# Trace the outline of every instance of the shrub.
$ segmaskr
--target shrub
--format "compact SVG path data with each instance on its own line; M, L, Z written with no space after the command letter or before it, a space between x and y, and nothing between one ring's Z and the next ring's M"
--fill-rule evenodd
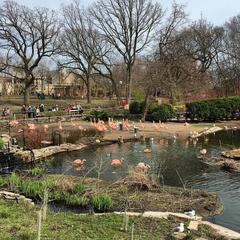
M112 200L111 196L110 196L107 194L99 194L94 196L93 195L91 202L93 204L94 210L102 212L104 212L108 210L112 207Z
M213 121L225 119L232 119L235 117L236 113L239 113L240 107L240 97L232 97L228 98L222 98L218 99L204 100L192 102L186 104L187 113L188 113L187 117L191 118L191 120L197 119L198 121L207 120Z
M152 114L152 120L157 121L162 121L164 122L173 117L174 117L175 113L171 105L165 104L161 104L163 105L158 106L154 111Z
M131 101L129 108L129 112L132 114L142 114L144 106L144 102L134 101L132 103Z
M92 109L86 118L88 120L95 118L96 120L100 120L107 121L109 117L107 112L103 110L99 110L93 109L93 111Z

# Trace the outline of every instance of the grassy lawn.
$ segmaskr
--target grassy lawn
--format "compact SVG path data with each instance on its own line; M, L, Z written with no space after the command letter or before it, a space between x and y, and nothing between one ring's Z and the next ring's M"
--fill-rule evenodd
M134 239L150 240L169 239L176 239L171 237L173 227L177 226L181 220L172 217L169 219L158 219L138 217L131 217L129 221L129 231L125 232L121 231L123 217L115 214L103 215L81 215L69 211L65 212L54 212L49 210L47 213L47 220L43 223L41 239L66 240L70 240L81 239L85 240L89 239L94 240L102 240L113 239L120 240L131 239L131 226L134 221ZM0 202L0 240L36 239L36 219L38 207L29 207L1 199ZM200 226L200 231L189 234L187 239L196 239L196 237L204 237L207 239L224 239L213 232L211 228L203 226Z

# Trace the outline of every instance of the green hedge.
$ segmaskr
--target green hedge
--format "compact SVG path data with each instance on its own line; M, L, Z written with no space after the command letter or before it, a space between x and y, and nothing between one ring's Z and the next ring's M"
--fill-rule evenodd
M210 121L223 120L234 119L240 108L240 97L231 97L227 98L221 98L217 99L205 100L191 102L186 104L187 117L188 117L192 120L196 119L200 121Z
M174 117L175 116L175 112L172 106L173 105L166 104L162 104L155 108L154 108L153 112L148 117L149 120L154 121L160 121L165 122L170 119Z
M156 103L153 102L149 104L148 113L146 120L151 121L166 121L169 119L170 119L175 116L175 112L172 105L167 104L163 104L159 105ZM144 102L139 102L135 101L130 104L129 111L132 114L142 114L144 109Z

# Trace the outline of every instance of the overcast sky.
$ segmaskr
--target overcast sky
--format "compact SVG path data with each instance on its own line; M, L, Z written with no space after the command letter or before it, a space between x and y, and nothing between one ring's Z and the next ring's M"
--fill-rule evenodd
M222 24L231 17L240 14L240 0L177 0L175 1L182 4L186 4L186 11L189 15L189 18L194 20L198 19L202 16L207 18L211 22L218 25ZM62 2L66 4L71 2L71 0L15 0L17 3L32 7L33 6L43 6L54 9L58 9ZM164 8L170 7L171 0L154 0L161 3ZM81 0L81 3L86 6L95 1L93 0ZM0 0L1 4L4 0Z

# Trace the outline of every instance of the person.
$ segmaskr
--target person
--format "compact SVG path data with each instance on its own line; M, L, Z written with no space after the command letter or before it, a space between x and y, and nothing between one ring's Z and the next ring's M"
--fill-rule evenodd
M25 103L23 106L22 104L21 113L25 115L27 111L26 107Z
M40 111L39 107L36 107L36 118L40 117Z
M40 112L44 112L44 104L40 104L39 107Z
M28 118L31 118L32 116L32 107L30 106L28 106L27 111Z
M79 114L82 114L83 113L83 109L81 105L79 104L77 104L77 109Z

